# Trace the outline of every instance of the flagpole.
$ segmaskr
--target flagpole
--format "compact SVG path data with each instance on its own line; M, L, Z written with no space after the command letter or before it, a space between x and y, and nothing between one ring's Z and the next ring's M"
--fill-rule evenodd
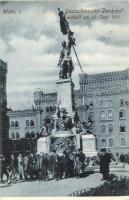
M77 55L76 49L75 48L73 44L72 46L77 59L79 65L82 73L84 73L82 69L82 67L80 63L79 59Z

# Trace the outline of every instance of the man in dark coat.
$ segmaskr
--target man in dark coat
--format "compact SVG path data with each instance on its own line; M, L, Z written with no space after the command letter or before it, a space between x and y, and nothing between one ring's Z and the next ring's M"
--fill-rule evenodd
M83 150L79 149L79 158L81 165L82 175L83 173L83 172L85 168L85 154L81 151Z
M7 162L7 161L3 155L0 156L1 172L0 174L1 178L0 176L1 180L0 180L3 184L4 181L3 180L4 173L5 174L7 178L7 182L9 178L9 172L7 168L8 167Z
M103 180L107 180L109 176L109 165L111 161L111 158L109 154L107 153L105 148L102 148L101 151L101 153L99 157L100 157L100 174L101 172L103 176Z
M67 150L66 150L63 152L64 156L64 166L65 178L68 178L69 176L69 156Z

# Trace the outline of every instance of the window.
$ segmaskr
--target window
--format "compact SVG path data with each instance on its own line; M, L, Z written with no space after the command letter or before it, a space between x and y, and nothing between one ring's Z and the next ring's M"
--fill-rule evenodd
M101 125L101 133L106 133L106 125Z
M112 107L113 105L112 100L109 100L109 107Z
M93 120L94 120L94 114L95 113L91 112L89 114L90 119Z
M113 147L114 145L114 141L111 137L109 140L109 147Z
M109 101L105 100L105 107L108 107L108 102Z
M28 132L26 132L26 138L29 139L31 138L31 134Z
M15 121L15 127L19 127L19 122L17 121Z
M20 139L20 135L19 132L16 132L16 139Z
M93 101L90 101L90 108L94 107L93 106Z
M120 123L120 132L125 132L125 123L123 122L124 123Z
M124 106L124 99L120 99L120 105L121 107Z
M35 134L32 130L31 134L31 138L35 138Z
M121 146L126 146L126 143L125 138L121 138Z
M29 120L26 120L26 126L29 126Z
M100 116L101 119L105 119L106 115L105 116L105 111L101 111Z
M106 147L107 145L106 139L102 139L101 142L101 147Z
M11 127L14 127L14 123L15 122L11 121Z
M125 116L125 110L123 109L122 108L119 112L119 119L126 117Z
M11 138L14 139L15 139L15 135L12 131L12 133L11 136L12 134Z
M108 118L112 118L113 117L113 113L112 110L109 110L108 113Z
M34 120L31 120L30 122L30 126L34 126Z
M50 107L50 112L54 111L53 110L53 107L51 105Z
M100 107L104 107L104 101L102 100L100 100Z
M109 124L108 127L108 132L111 133L113 132L113 124Z

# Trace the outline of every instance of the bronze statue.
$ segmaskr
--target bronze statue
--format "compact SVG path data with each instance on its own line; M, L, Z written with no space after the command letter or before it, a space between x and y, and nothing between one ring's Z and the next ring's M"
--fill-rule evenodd
M74 68L71 56L70 57L71 49L71 45L69 41L67 46L66 43L66 41L63 41L62 43L62 47L63 47L61 51L59 60L58 65L60 67L59 78L65 79L70 78L71 78L72 70L73 72Z
M79 65L82 72L83 74L83 72L80 62L78 58L77 53L75 49L75 38L73 37L74 33L74 32L71 31L70 28L69 24L67 20L63 11L61 11L58 7L58 14L60 18L60 28L63 35L67 35L68 43L67 45L65 41L62 42L62 45L63 49L61 50L60 57L59 61L58 66L60 66L59 78L65 79L70 78L71 78L72 72L74 69L74 68L71 56L70 57L71 51L71 47L73 48L75 55L77 59Z
M73 128L72 120L68 115L67 117L68 111L67 113L66 109L63 109L59 112L61 113L60 117L57 122L56 125L57 132L58 131L65 131L69 130Z

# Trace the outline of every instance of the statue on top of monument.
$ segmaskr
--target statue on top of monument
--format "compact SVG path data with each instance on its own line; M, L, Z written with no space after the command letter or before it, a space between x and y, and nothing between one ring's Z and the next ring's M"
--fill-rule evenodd
M71 45L69 41L67 45L65 40L64 42L63 40L62 44L62 48L63 47L61 51L59 60L58 65L60 67L59 78L65 79L70 78L71 78L72 71L74 70L74 66L72 61L72 57L70 56L71 50Z
M70 56L71 52L71 47L73 47L73 49L78 60L77 54L74 47L75 45L75 38L73 37L74 33L74 32L71 31L69 25L68 21L66 19L64 12L62 11L58 8L59 14L58 12L60 19L60 25L61 33L62 31L63 35L67 35L68 42L64 41L62 43L62 47L63 47L61 51L59 60L58 65L60 67L59 78L60 78L64 79L71 78L72 72L74 69L73 63L72 61L72 57ZM79 63L79 60L78 61Z
M73 49L76 57L82 73L83 73L83 72L80 62L78 58L77 53L75 49L75 39L73 35L74 35L74 31L73 33L70 28L69 23L66 18L64 12L62 11L58 8L58 14L60 18L60 28L63 35L67 35L68 42L67 46L65 41L62 42L63 49L61 51L60 57L59 61L58 66L60 66L60 68L59 77L63 79L67 78L71 78L72 72L74 68L73 67L72 58L70 56L71 50L71 46ZM65 55L68 55L66 56L64 56L64 53L62 55L62 51L63 52L66 52ZM67 57L67 59L65 58Z

